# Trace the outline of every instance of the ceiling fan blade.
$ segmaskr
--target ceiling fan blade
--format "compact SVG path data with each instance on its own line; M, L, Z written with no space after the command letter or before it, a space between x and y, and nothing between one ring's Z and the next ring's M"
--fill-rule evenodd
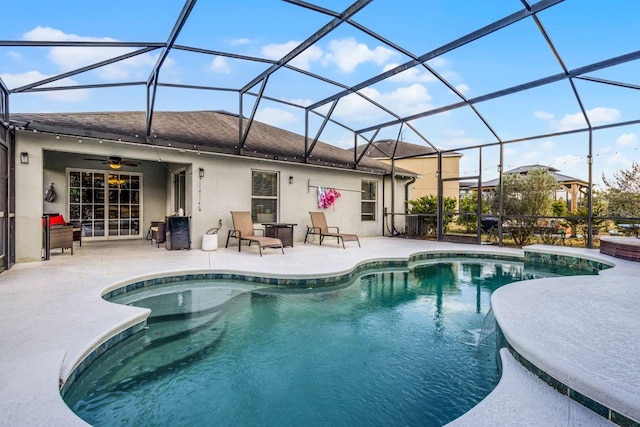
M95 161L106 162L106 160L105 159L89 158L84 158L84 160L89 161Z
M140 164L139 162L131 161L123 161L119 164L130 166L139 166Z

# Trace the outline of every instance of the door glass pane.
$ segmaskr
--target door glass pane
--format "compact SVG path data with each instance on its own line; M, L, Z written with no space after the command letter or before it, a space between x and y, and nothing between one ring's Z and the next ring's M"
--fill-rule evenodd
M82 172L82 187L86 188L90 188L92 187L93 179L93 174L88 172Z
M83 188L82 191L82 203L85 204L89 204L93 203L93 190L91 189L87 189Z
M71 221L81 222L83 237L123 236L140 235L139 218L140 214L141 190L142 176L136 175L111 173L107 172L69 171L69 213ZM134 187L134 192L129 188Z
M99 220L104 220L105 218L105 211L104 206L95 206L94 215L94 219Z
M70 197L70 202L73 203L80 203L80 194L81 190L77 188L70 188L70 193L69 191Z
M110 220L108 221L109 229L109 236L115 236L119 235L119 221L117 220Z
M69 182L69 186L73 188L77 188L80 187L80 172L70 172Z

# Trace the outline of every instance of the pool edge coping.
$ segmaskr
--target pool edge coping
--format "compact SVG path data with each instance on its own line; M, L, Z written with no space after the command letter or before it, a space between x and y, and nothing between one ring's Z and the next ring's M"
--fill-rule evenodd
M410 268L419 263L456 258L493 260L511 262L526 262L528 253L547 254L568 258L581 259L603 264L610 268L618 267L615 262L599 253L592 254L583 253L565 247L555 251L554 246L536 245L523 247L519 250L496 248L490 250L479 248L470 248L470 250L432 249L414 252L407 256L379 258L373 258L357 262L350 268L331 273L304 275L305 279L311 277L317 288L334 286L347 282L365 270L373 270L387 268ZM188 269L142 275L113 283L104 287L100 293L100 298L109 303L106 295L114 295L124 288L141 283L169 279L167 283L200 278L204 280L209 279L208 275L234 277L241 280L248 278L254 279L246 283L256 283L256 288L274 288L274 285L286 287L288 282L299 280L302 276L296 275L262 274L258 276L256 272L251 275L234 270L208 269ZM88 346L82 357L70 368L65 379L61 374L60 391L62 398L64 393L92 362L108 349L137 332L144 330L150 309L142 321L134 324L130 322L121 322L112 329L112 333L103 335L106 339L93 341L98 345ZM308 289L305 285L290 289ZM330 282L318 286L318 281ZM577 402L591 409L582 402L571 398ZM508 348L512 349L511 345L507 342ZM84 370L77 369L84 365ZM525 358L519 355L524 360L529 363ZM544 371L538 370L548 376ZM228 277L220 277L224 280ZM370 266L377 263L380 265Z

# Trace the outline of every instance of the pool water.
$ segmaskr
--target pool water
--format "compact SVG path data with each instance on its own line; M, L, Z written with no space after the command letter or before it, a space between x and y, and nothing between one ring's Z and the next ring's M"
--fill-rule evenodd
M361 275L348 286L323 290L239 292L223 283L192 282L126 293L120 302L152 308L147 330L122 342L95 361L69 389L64 398L75 413L92 425L117 425L330 426L441 426L470 410L492 390L499 380L495 339L477 340L489 307L491 292L507 283L528 278L558 275L547 271L525 269L522 263L442 261L405 270L381 271ZM214 303L216 292L237 292L222 308Z

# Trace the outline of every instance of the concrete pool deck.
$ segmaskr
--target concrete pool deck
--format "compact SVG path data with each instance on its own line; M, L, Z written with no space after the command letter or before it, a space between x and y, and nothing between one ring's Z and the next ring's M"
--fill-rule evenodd
M239 253L236 247L214 251L167 251L144 240L112 242L84 242L82 247L76 246L72 255L55 250L49 261L18 264L0 275L0 349L0 426L87 425L67 408L59 394L59 383L68 377L74 367L94 346L126 327L137 323L147 315L145 310L113 304L102 300L101 294L115 285L179 273L222 271L283 276L333 275L346 272L362 261L401 258L425 251L522 255L523 251L516 249L377 237L361 239L362 248L348 244L346 251L337 245L296 242L294 248L285 248L285 256L278 250L266 249L262 258L253 247ZM494 294L494 310L514 350L545 371L586 395L634 420L640 420L640 314L640 264L603 255L596 250L546 247L541 249L594 259L616 265L597 276L580 276L531 282L511 285ZM478 406L452 424L457 425L609 425L608 421L548 386L517 363L510 354L503 351L504 375L498 387Z

